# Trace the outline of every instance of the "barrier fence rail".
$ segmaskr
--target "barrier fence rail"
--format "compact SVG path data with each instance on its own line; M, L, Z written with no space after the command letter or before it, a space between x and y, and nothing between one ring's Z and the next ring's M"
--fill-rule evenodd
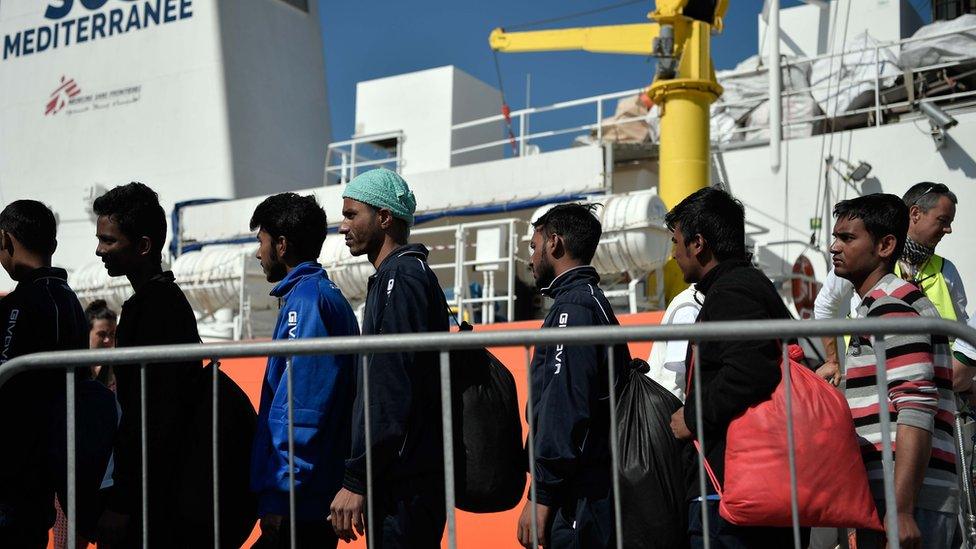
M142 546L148 546L147 480L152 471L148 467L146 425L146 369L155 363L228 358L330 354L363 354L361 367L364 380L367 474L367 546L372 547L373 526L369 402L369 353L439 351L443 423L445 498L447 547L456 548L454 467L449 351L485 347L524 347L528 377L532 346L571 343L575 345L610 345L652 341L782 340L805 337L836 337L853 333L872 336L877 350L878 402L887 402L887 374L884 361L884 339L885 335L936 334L960 339L976 345L976 331L961 323L929 318L816 320L812 321L766 320L678 325L617 326L484 332L337 337L265 342L178 345L98 350L46 352L17 357L0 366L0 387L16 374L42 369L66 369L67 487L68 547L76 547L76 418L73 370L97 364L139 366L142 419ZM892 447L888 406L879 406L882 437L885 497L887 509L895 508ZM295 547L294 445L291 362L288 357L287 378L288 404L289 494L291 547ZM620 492L616 484L619 474L615 392L610 391L611 424L610 429L617 548L622 548L622 532L628 525L620 523ZM213 448L214 546L219 548L220 517L218 511L218 367L213 368ZM790 434L787 446L790 468L791 501L795 548L800 549L795 454ZM972 539L974 505L970 472L963 469L963 512L968 521L964 538ZM886 528L889 534L889 547L899 549L896 514L888 514ZM533 471L532 444L534 432L530 393L528 400L529 469ZM694 383L696 397L700 399L699 353L695 353ZM615 369L612 352L608 354L609 387L614 387ZM702 501L703 532L710 532L705 497ZM704 460L699 459L700 492L705 493ZM701 407L696 407L697 433L703 433ZM787 434L792 433L792 414L787 412ZM958 431L955 436L960 455L962 438ZM530 475L530 490L535 493L534 474ZM708 535L704 537L704 547L711 547ZM787 389L786 409L792 410ZM534 519L532 534L538 540ZM783 383L791 383L788 374ZM708 441L699 439L703 447Z

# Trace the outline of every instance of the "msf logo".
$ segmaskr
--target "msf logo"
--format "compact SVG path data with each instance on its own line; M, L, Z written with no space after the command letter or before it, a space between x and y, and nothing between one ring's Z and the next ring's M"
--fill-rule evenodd
M563 365L564 345L559 343L556 347L555 362L555 375L559 374ZM558 319L558 328L566 328L568 324L568 313L561 313Z
M8 325L4 334L2 352L0 352L0 363L3 363L10 359L9 353L19 315L19 309L13 309L10 313L8 321Z
M66 107L71 99L81 93L81 89L77 84L74 79L67 79L63 75L59 86L50 95L49 99L46 104L45 115L52 115L56 114Z
M58 20L67 16L70 12L75 4L76 0L52 0L45 10L45 18L53 20ZM106 4L109 0L78 0L83 7L90 11L98 10ZM120 0L127 2L131 2L135 0Z

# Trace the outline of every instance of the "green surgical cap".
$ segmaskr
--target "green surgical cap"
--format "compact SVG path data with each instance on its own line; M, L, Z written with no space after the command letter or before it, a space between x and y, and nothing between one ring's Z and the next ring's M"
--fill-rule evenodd
M380 168L365 172L352 179L346 186L342 197L356 200L380 209L388 209L395 217L403 220L411 227L414 222L414 213L416 209L416 201L405 180L395 172L384 168Z

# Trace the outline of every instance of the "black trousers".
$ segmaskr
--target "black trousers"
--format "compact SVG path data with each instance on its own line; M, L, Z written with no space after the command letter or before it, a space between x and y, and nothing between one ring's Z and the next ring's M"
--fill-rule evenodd
M312 521L296 521L296 549L334 549L338 543L338 539L330 522L323 520ZM286 516L278 532L274 534L263 533L251 549L290 549L290 526Z
M407 481L402 481L387 487L378 487L374 505L374 528L379 532L379 539L373 539L374 549L440 549L446 520L444 488L444 478L438 475L421 477Z
M792 528L750 527L737 526L730 523L719 515L719 501L707 501L708 511L710 546L719 549L760 549L781 548L788 549L794 546ZM689 505L689 532L692 549L699 549L704 547L704 533L700 501L691 501ZM810 533L810 528L801 528L801 547L806 547L809 541Z
M582 497L556 508L550 532L550 549L601 549L613 547L615 543L612 496L608 495L601 497Z

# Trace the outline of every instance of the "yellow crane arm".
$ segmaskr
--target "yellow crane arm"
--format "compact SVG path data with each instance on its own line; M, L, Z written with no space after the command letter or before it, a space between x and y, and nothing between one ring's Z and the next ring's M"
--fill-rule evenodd
M507 53L567 50L582 50L597 53L603 53L648 55L652 53L653 40L659 35L660 26L656 23L630 24L516 32L506 32L499 27L492 31L489 38L490 47L494 50Z

